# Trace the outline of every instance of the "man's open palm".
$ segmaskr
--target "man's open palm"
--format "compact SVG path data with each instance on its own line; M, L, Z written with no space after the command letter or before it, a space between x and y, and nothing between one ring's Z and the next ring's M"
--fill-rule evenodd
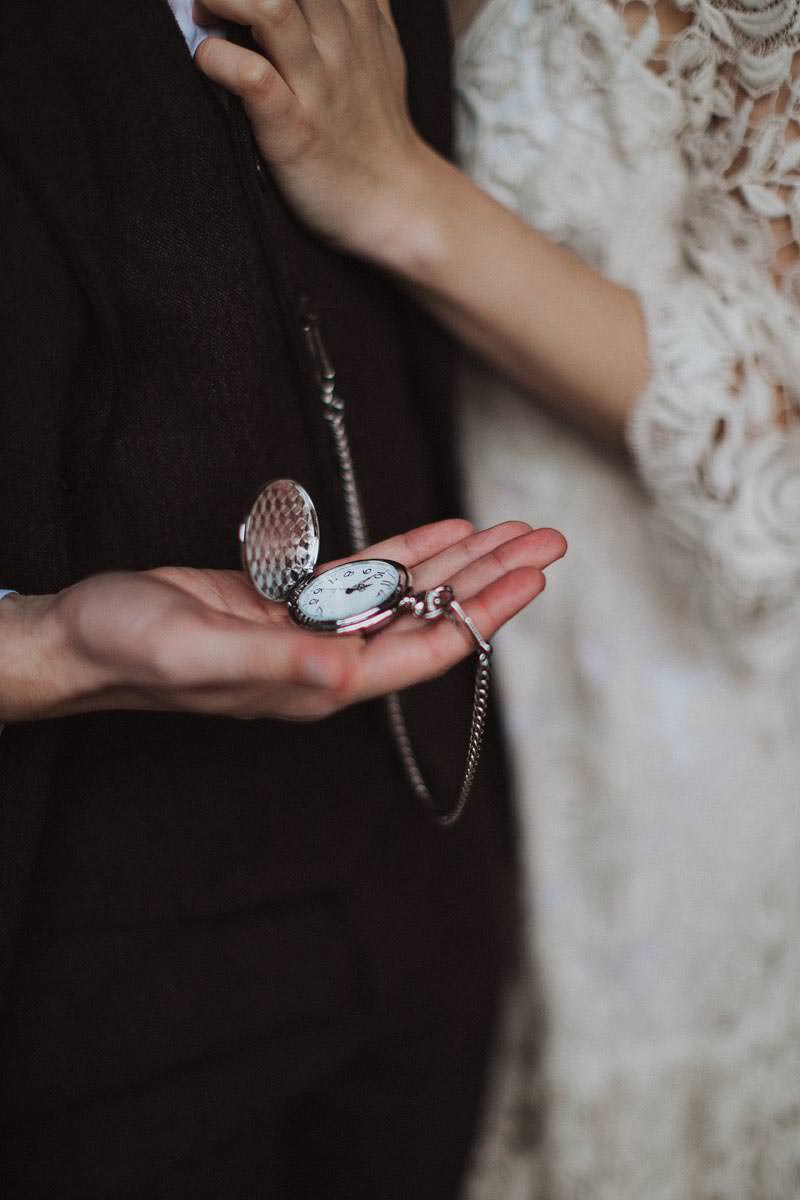
M152 571L95 576L56 596L40 618L49 624L43 646L55 648L58 663L52 697L35 688L22 692L28 698L2 716L17 719L109 708L123 708L212 713L242 718L273 717L298 720L317 719L352 704L441 675L475 648L463 628L444 619L425 623L405 616L373 636L334 637L303 630L291 622L285 605L262 600L243 572L163 567ZM512 521L475 534L466 522L453 520L425 526L366 549L360 557L384 557L402 562L413 571L415 589L421 591L448 582L484 636L489 638L544 588L543 570L565 552L562 535Z

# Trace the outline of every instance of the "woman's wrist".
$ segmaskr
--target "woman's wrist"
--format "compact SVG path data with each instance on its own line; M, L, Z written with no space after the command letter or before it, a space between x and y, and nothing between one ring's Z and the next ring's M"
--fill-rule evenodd
M446 256L447 234L447 197L454 183L460 176L456 170L420 139L416 139L402 159L397 158L380 185L369 190L362 203L354 208L357 216L343 240L348 251L369 260L410 283L427 286Z

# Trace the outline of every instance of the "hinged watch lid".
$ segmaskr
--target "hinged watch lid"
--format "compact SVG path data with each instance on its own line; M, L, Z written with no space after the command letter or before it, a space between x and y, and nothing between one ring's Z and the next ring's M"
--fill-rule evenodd
M246 520L240 528L243 561L253 583L261 595L273 601L285 601L295 585L312 574L318 558L320 541L317 515L311 498L302 486L290 479L276 479L266 485L254 503Z

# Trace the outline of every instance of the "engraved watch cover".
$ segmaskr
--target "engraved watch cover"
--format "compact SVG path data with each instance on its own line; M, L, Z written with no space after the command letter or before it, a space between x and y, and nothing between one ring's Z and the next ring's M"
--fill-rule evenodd
M276 479L267 484L256 499L240 532L244 566L258 592L271 601L285 601L296 584L312 574L318 558L320 541L317 515L311 498L302 486L290 479Z

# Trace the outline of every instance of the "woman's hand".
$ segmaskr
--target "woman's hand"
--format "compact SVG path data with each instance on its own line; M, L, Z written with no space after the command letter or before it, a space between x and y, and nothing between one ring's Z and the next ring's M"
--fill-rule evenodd
M209 78L241 97L261 152L296 211L317 231L349 251L372 256L408 211L411 197L435 156L419 137L411 124L405 100L405 63L387 0L206 0L199 15L223 17L250 27L263 55L218 39L208 39L197 49L196 63Z
M412 127L406 106L404 60L386 0L203 0L206 12L250 26L262 53L243 49L219 39L206 39L195 56L199 67L212 79L242 98L259 146L288 199L306 222L334 243L392 273L462 341L534 396L617 447L630 411L648 378L647 344L641 307L635 294L609 280L564 247L552 242L486 193L424 143Z
M103 709L139 709L217 714L245 719L264 717L304 720L320 719L346 706L441 675L475 648L463 630L445 619L430 623L404 617L372 638L323 636L294 626L284 605L262 601L242 572L164 568L146 572L95 576L53 597L9 597L0 604L0 720L26 720ZM510 522L476 534L464 521L445 521L420 528L363 551L363 557L389 557L413 568L415 589L424 590L448 581L484 636L488 637L544 589L543 569L562 555L566 546L560 534Z

